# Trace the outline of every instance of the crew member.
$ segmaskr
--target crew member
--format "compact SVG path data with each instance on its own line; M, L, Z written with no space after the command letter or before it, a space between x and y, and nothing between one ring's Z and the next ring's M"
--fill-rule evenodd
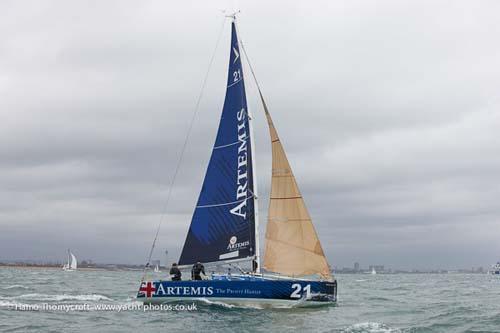
M181 281L181 275L182 275L180 270L179 269L177 265L178 264L174 262L171 267L170 272L171 280L174 281Z
M255 272L253 273L257 272L258 267L258 263L255 259L253 260L252 261L252 272Z
M199 261L197 263L193 265L191 273L192 273L192 280L202 280L200 273L204 273L202 274L206 276L203 264Z

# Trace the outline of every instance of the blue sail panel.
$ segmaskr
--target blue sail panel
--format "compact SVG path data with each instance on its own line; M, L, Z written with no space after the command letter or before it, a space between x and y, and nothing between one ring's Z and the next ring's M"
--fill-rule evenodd
M252 257L255 253L255 226L252 161L249 121L247 113L247 105L240 52L236 30L233 22L227 86L225 99L216 139L203 184L179 262L181 266L199 262L212 262Z

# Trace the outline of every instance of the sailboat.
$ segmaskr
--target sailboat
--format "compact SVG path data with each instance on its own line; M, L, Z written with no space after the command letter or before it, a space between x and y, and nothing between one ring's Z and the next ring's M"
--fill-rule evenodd
M492 265L492 269L491 267L490 273L496 275L500 275L500 262L497 262L496 265Z
M371 273L372 275L376 275L377 273L374 267L372 267Z
M77 269L77 260L74 254L72 253L71 252L69 248L68 251L68 256L67 263L64 264L62 268L65 271L76 271Z
M239 273L217 273L213 272L201 281L186 280L180 281L148 280L143 276L136 299L145 303L161 303L171 301L204 299L232 304L247 304L297 305L330 304L336 302L337 283L333 276L281 142L250 63L250 68L256 82L269 129L272 152L272 175L267 228L265 236L265 251L261 265L259 238L258 195L252 117L248 110L242 63L242 51L246 53L238 37L235 14L231 21L231 40L226 94L217 134L204 180L179 261L179 268L188 269L197 262L201 262L206 266L220 267L225 264L237 269ZM245 263L252 268L246 271L240 267Z
M157 263L154 269L154 272L157 273L161 272L159 268L159 266Z

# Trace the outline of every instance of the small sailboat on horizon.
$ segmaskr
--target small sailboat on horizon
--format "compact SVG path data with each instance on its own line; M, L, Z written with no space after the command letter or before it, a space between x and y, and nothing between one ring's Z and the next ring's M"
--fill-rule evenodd
M492 267L490 271L489 270L490 274L496 275L500 275L500 261L498 262L494 265L492 265Z
M68 250L68 254L67 263L64 264L62 268L62 270L67 271L76 271L77 269L77 260L74 254L72 253L71 252L69 248Z
M245 51L238 38L235 15L233 13L231 27L231 41L226 95L215 142L198 200L178 263L180 269L188 269L197 262L202 262L207 267L221 267L225 265L240 271L235 274L228 269L227 273L211 273L202 281L185 280L181 281L148 280L143 276L136 299L145 303L161 303L171 301L204 299L234 304L249 304L296 305L330 304L336 302L337 283L332 274L318 237L259 86L255 79L268 125L272 150L272 169L270 199L267 228L265 238L265 250L262 267L259 240L258 192L256 178L255 147L253 139L253 120L248 110L242 63L243 53L248 63ZM246 265L250 267L246 270L239 265ZM154 241L150 255L154 248Z

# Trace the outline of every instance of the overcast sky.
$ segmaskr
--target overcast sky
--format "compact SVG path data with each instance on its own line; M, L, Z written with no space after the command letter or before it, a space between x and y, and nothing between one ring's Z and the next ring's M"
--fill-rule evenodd
M240 1L240 31L331 266L382 264L393 268L474 267L489 265L500 258L500 26L498 1L275 1ZM211 55L224 19L220 9L233 9L233 1L4 1L0 2L0 259L34 259L63 260L68 246L80 258L103 262L144 263L163 210L166 196ZM227 21L160 235L157 259L165 248L177 259L187 232L215 136L224 96L230 36ZM264 232L270 179L270 142L263 113L247 74L247 95L255 116L257 161L261 196L262 236Z

